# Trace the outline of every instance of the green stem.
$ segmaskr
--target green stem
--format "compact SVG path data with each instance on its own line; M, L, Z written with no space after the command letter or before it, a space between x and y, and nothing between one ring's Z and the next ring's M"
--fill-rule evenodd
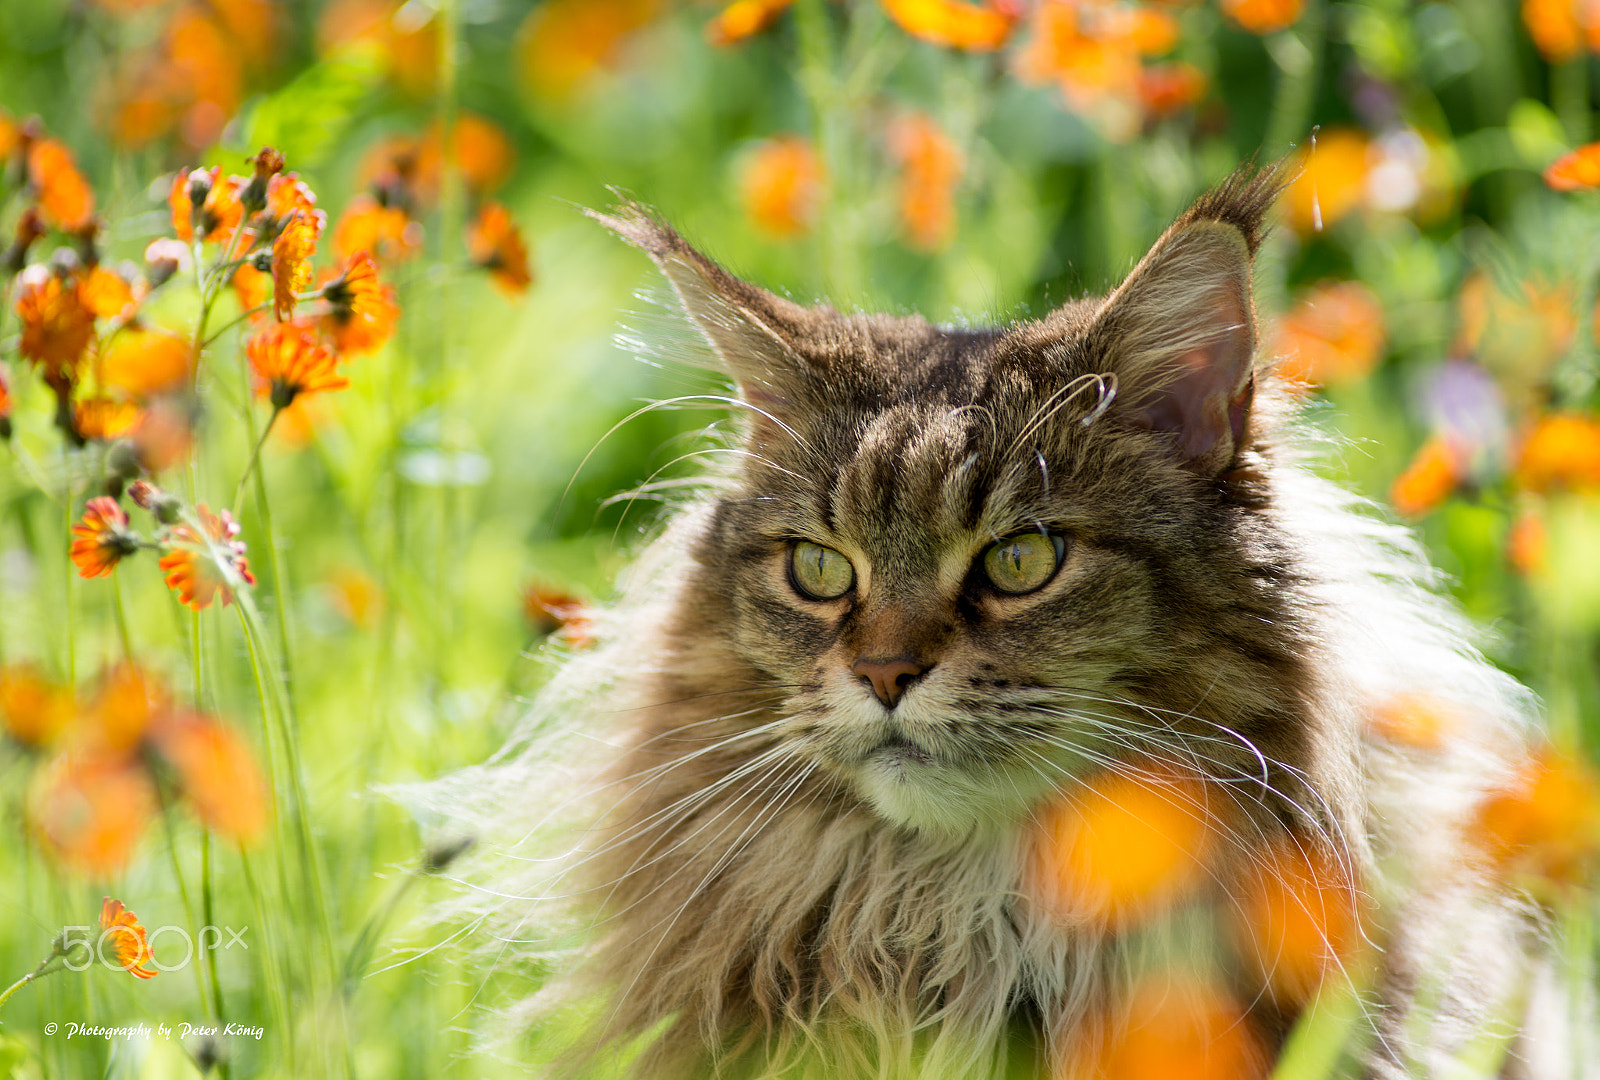
M40 971L37 970L24 976L0 994L0 1007L3 1007L6 1001L24 986L33 981L38 975Z
M266 426L256 440L245 469L236 488L234 499L230 505L236 509L241 505L244 494L245 485L255 469L261 451L279 415L283 411L281 407L274 405L273 411Z
M272 301L267 301L243 312L225 324L212 334L202 343L202 347L208 347L213 344L229 331L240 323L259 313L268 310L272 305Z
M178 886L186 917L192 927L196 923L194 910L178 853L176 831L173 826L170 808L163 797L161 814L174 876ZM200 965L190 964L194 970L200 1002L210 1004L204 975ZM220 1019L214 1013L210 1019Z
M125 659L131 662L134 656L122 592L119 567L112 574L114 609L115 618L120 641Z
M202 887L202 912L206 927L215 925L215 915L211 858L211 837L208 831L202 830L200 835ZM220 1019L227 1015L218 975L216 948L207 949L207 962L212 998L212 1015Z

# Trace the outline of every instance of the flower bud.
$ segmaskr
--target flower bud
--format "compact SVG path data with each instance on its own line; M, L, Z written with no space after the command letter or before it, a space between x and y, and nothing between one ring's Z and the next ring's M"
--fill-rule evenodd
M272 269L272 252L269 250L263 250L252 256L250 263L255 270L262 273L270 273Z
M162 524L171 525L177 522L181 515L181 503L177 497L166 492L147 481L140 479L128 487L128 494L134 503L149 512Z
M267 203L268 189L271 178L284 168L285 162L282 153L271 147L263 147L257 156L248 159L254 167L253 176L243 190L240 197L246 215L253 215L266 207Z
M169 238L161 238L151 242L145 250L146 276L151 289L157 288L181 270L187 270L192 261L189 248L180 241Z

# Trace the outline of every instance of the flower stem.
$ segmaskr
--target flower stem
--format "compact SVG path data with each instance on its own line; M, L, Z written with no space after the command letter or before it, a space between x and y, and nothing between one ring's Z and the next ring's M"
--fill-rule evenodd
M243 500L246 482L250 477L256 466L262 448L274 425L276 420L283 409L275 405L267 423L255 443L245 469L236 488L236 492L231 506L237 511Z
M119 567L113 570L112 576L114 611L118 632L125 659L131 662L134 654L129 631L123 598Z

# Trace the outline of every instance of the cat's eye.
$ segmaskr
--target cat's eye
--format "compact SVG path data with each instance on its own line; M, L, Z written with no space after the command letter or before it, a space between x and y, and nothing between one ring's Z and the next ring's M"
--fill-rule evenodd
M790 561L791 580L802 595L815 600L833 600L843 595L854 585L854 570L848 559L838 551L807 541L798 541L792 547Z
M1057 534L1025 533L1002 540L990 546L983 555L983 569L991 585L999 592L1016 595L1030 593L1040 588L1053 577L1065 554L1065 540Z

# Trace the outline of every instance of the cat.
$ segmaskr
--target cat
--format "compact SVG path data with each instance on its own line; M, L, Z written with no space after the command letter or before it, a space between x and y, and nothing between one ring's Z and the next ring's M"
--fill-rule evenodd
M1199 1049L1192 1076L1264 1076L1322 977L1354 979L1356 1071L1377 1077L1438 1073L1482 1050L1483 1034L1556 997L1537 913L1463 853L1462 834L1484 794L1510 779L1537 710L1530 694L1483 659L1410 535L1310 469L1318 439L1259 350L1251 273L1285 169L1245 166L1193 203L1109 295L1073 300L1037 319L979 328L800 305L734 277L638 203L591 215L655 261L717 368L733 379L741 431L702 495L684 503L629 573L621 603L597 615L598 648L573 655L542 695L519 741L446 787L455 813L510 838L470 899L499 959L542 966L550 981L515 1014L567 1046L554 1069L564 1075L882 1078L1121 1075L1111 1063L1133 1029L1172 1024ZM1168 839L1138 828L1174 810L1180 851L1139 897L1093 896L1059 871L1096 842L1085 815L1123 813L1133 841L1092 858L1147 857ZM1424 701L1452 717L1444 742L1422 748L1376 734L1371 717L1395 701ZM1572 1053L1566 1034L1506 1036L1505 1075L1547 1075ZM1298 910L1317 936L1310 959L1284 954Z

